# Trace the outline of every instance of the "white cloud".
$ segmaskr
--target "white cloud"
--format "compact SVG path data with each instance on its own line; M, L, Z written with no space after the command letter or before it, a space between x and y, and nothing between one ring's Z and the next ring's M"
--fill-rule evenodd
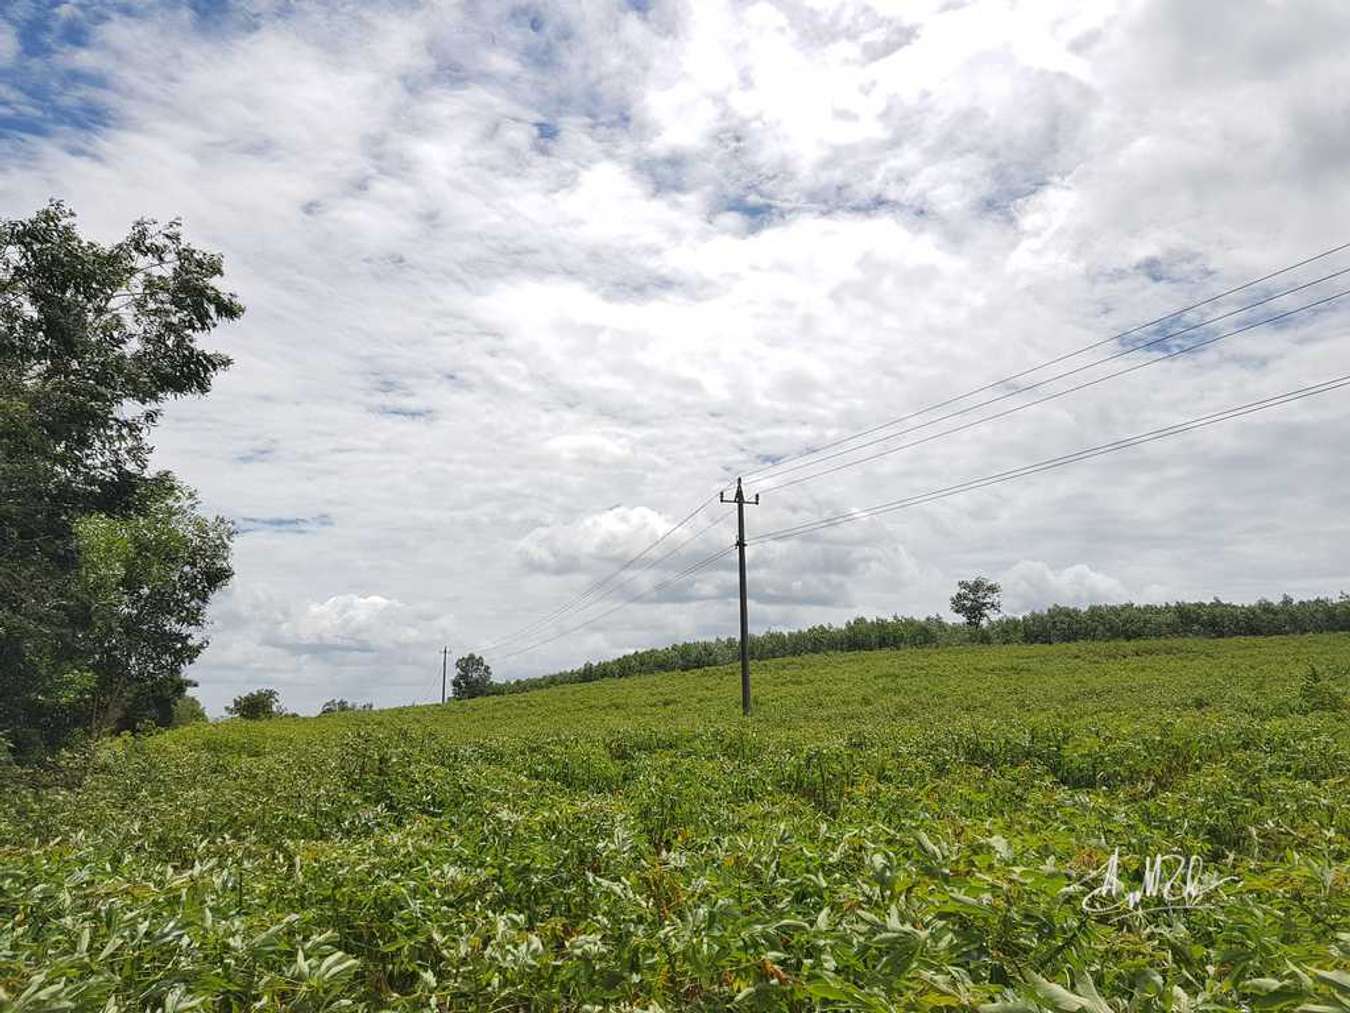
M11 26L0 22L0 65L8 64L20 54L20 45L17 31Z
M318 601L298 599L260 587L236 583L219 600L211 635L212 676L202 677L201 666L192 673L203 683L200 692L215 713L235 695L260 686L277 688L285 705L313 711L322 700L340 696L359 701L414 702L439 693L439 670L423 658L430 646L447 643L448 617L427 606L416 606L375 594L340 594Z
M1021 560L999 576L1005 610L1011 615L1055 605L1082 606L1097 603L1115 603L1137 600L1119 579L1100 573L1083 563L1075 564L1056 571L1042 561Z
M392 703L439 691L439 646L482 646L544 613L631 555L737 472L954 395L1350 237L1350 207L1341 197L1350 71L1340 52L1350 12L1339 0L1288 5L1238 0L1222 16L1186 0L1023 5L995 0L956 4L656 2L644 13L610 3L524 5L361 4L319 8L258 2L210 22L169 1L141 17L125 5L89 6L83 43L0 77L0 99L43 125L0 138L0 204L13 213L66 197L93 233L111 239L136 215L182 216L194 241L220 251L249 315L213 339L237 361L207 400L169 406L157 458L200 488L210 509L263 521L237 543L235 588L220 602L213 645L193 671L214 710L244 683L278 682L290 705L313 710L330 695ZM1248 597L1350 590L1344 503L1350 480L1328 466L1327 435L1346 428L1345 398L1332 396L1176 440L751 552L752 624L786 626L869 613L941 611L958 576L1007 573L1022 596ZM747 513L751 534L943 486L1345 372L1343 310L1297 328L1267 329L978 429L766 497ZM730 556L695 582L496 666L500 675L530 674L633 647L736 630ZM644 588L730 541L731 510L720 525L632 586Z
M673 525L669 519L646 507L614 507L570 523L542 526L528 533L519 543L518 553L529 568L554 573L571 573L589 565L623 563L665 533Z
M573 461L580 460L598 463L609 464L628 458L631 453L622 436L610 436L600 433L573 433L556 436L548 440L545 445L549 449L554 451L564 460Z
M407 606L398 601L377 595L360 595L346 594L331 597L321 602L310 603L298 615L278 626L279 643L310 647L361 650L373 650L380 646L400 645L418 642L419 630L406 618Z

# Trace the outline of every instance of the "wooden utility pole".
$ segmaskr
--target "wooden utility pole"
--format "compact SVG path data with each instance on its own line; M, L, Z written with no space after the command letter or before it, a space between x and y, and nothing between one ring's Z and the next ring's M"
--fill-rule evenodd
M443 647L442 656L442 687L441 702L443 705L446 701L448 654L448 645Z
M749 656L748 605L745 549L746 545L744 508L748 502L754 505L759 505L759 494L753 501L747 501L744 495L741 478L738 477L734 499L727 499L724 493L719 494L720 502L727 503L735 502L737 509L738 535L736 543L739 565L740 643L742 705L744 715L749 716L751 708Z

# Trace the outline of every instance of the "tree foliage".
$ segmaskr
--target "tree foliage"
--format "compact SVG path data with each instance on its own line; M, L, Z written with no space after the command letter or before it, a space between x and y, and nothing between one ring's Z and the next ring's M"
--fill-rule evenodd
M968 626L977 628L982 626L986 619L1001 611L1001 586L981 576L968 580L959 580L957 593L950 598L950 606L953 612L962 617Z
M486 695L491 692L492 682L491 668L480 655L471 653L457 659L455 665L455 673L452 684L454 698L465 699Z
M93 679L92 728L133 728L144 722L165 726L173 722L174 703L190 685L181 673L208 644L201 632L210 596L233 576L229 563L231 529L224 520L202 518L193 495L162 475L142 488L129 515L122 517L94 514L76 520L75 533L80 562L77 584L85 611L76 640Z
M266 720L284 716L286 712L281 706L278 691L272 688L262 688L237 696L226 708L226 714L246 720Z
M28 218L0 222L0 489L0 729L23 755L64 745L81 731L98 732L141 715L170 721L173 700L188 684L171 681L205 643L193 634L206 598L228 578L227 534L222 524L204 529L191 519L196 501L169 476L149 474L150 434L167 400L205 393L229 359L196 343L220 322L241 316L241 303L218 287L222 259L186 244L179 223L137 222L125 238L108 246L81 237L71 210L55 201ZM161 611L135 642L115 643L130 632L132 610ZM150 549L153 562L132 561L126 546ZM115 677L109 674L116 658L135 659L131 669ZM174 562L201 572L168 577ZM133 608L130 596L138 594L155 600Z
M185 694L174 701L171 726L177 728L192 724L207 722L209 719L204 707L197 698L189 694Z

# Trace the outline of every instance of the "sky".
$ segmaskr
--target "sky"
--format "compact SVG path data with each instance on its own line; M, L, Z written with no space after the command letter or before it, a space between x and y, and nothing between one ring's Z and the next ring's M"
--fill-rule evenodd
M1350 161L1350 7L1341 0L1216 0L907 2L587 0L560 3L256 0L10 0L0 8L0 215L25 216L55 196L71 204L89 236L113 241L138 217L181 218L191 242L224 254L228 284L249 310L205 341L235 359L208 398L171 404L156 435L155 465L173 469L237 528L234 583L213 604L212 644L190 671L209 712L262 685L304 713L335 697L390 706L439 698L441 649L483 651L498 678L533 675L676 640L736 634L735 555L576 630L572 628L733 542L734 509L710 505L641 564L711 523L702 536L587 610L500 643L604 577L739 475L969 391L1096 341L1104 355L1170 331L1112 335L1350 240L1344 169ZM956 580L980 573L1002 582L1007 611L1095 602L1331 595L1350 590L1348 388L1211 428L969 494L749 549L751 629L783 629L863 615L945 614ZM1350 296L1008 416L766 495L746 515L753 535L935 489L1350 373ZM1350 266L1349 249L1205 308L1215 316ZM1346 274L1224 321L1231 328L1350 289ZM1222 332L1216 324L1078 375L1079 381Z

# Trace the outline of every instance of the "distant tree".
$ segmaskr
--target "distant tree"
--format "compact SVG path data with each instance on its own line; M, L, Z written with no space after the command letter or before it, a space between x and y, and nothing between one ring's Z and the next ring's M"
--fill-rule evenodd
M988 617L1001 612L1001 586L983 577L976 577L970 580L958 581L957 592L950 600L950 606L953 612L962 617L969 627L979 628Z
M190 695L185 695L178 698L173 705L173 712L171 727L182 727L190 724L208 722L208 716L202 704L194 697Z
M351 711L368 711L373 710L373 704L368 702L358 705L341 698L327 700L322 706L320 715Z
M232 716L248 720L264 720L284 716L286 712L280 707L279 693L275 689L263 688L236 697L231 704L226 707L226 713Z
M456 659L454 676L452 684L454 698L465 699L486 695L489 691L492 679L491 668L481 656L472 653Z

